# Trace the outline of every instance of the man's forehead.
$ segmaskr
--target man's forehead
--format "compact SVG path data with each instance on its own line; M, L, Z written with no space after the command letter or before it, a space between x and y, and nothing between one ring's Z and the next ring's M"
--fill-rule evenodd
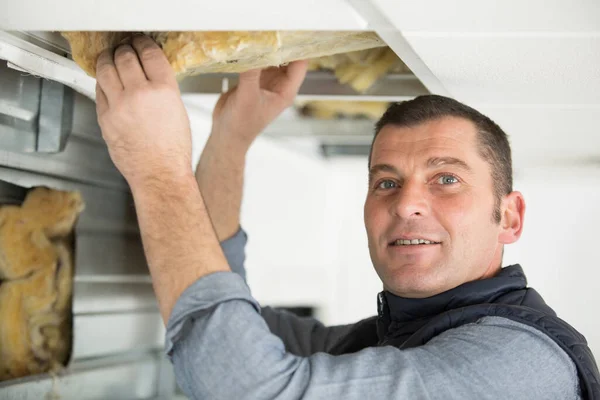
M373 145L372 160L375 165L375 159L401 156L416 157L429 164L429 159L439 157L439 158L452 157L460 159L469 158L477 152L477 132L474 124L470 121L462 118L452 117L444 117L413 126L404 126L386 125L380 131Z
M475 124L471 121L460 117L447 116L438 118L420 123L415 125L405 126L400 126L392 124L385 125L379 133L379 137L386 138L403 142L409 142L416 141L428 138L431 139L442 138L454 138L460 140L475 140L477 132Z

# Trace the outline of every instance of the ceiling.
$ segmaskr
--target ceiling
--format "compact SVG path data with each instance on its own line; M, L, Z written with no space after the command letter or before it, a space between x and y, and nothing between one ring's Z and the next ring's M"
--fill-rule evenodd
M515 155L515 165L589 162L600 159L600 2L589 0L568 1L548 0L485 2L474 0L442 1L372 0L373 6L399 30L410 47L448 94L480 110L496 121L510 135ZM413 69L416 75L420 75L419 69Z
M600 157L600 2L593 0L505 0L501 1L457 0L450 2L443 0L316 0L291 3L282 8L276 0L256 0L249 2L222 0L197 13L174 12L181 7L168 8L151 6L159 0L134 0L125 4L119 0L105 0L123 7L147 6L144 18L124 19L115 13L101 14L112 7L100 7L97 13L89 13L89 7L62 0L53 1L50 10L47 2L36 0L10 2L10 9L0 12L0 26L4 29L28 30L111 29L115 30L200 29L311 29L363 29L376 31L401 58L430 92L452 96L482 111L501 125L511 138L516 166L568 163L595 163ZM368 142L371 131L369 122L359 122L315 125L300 119L292 113L287 113L268 129L267 134L300 138L313 142L315 133L335 144L363 144ZM92 90L94 85L61 59L47 53L48 61L23 56L12 48L3 47L4 57L28 64L26 70L57 77L71 85L80 85L83 81ZM217 94L186 94L186 103L201 118L209 118ZM182 7L194 8L198 3L192 0L180 0ZM46 18L51 10L54 18Z
M510 136L516 169L529 166L597 163L600 158L600 2L589 0L570 1L548 0L485 2L474 0L443 1L431 0L416 2L408 0L350 0L348 1L367 22L367 28L376 30L399 55L431 92L452 96L478 109L496 121ZM372 130L368 122L338 122L336 127L329 122L317 126L305 123L292 113L286 113L268 129L267 134L299 138L320 135L326 144L363 145L369 141Z

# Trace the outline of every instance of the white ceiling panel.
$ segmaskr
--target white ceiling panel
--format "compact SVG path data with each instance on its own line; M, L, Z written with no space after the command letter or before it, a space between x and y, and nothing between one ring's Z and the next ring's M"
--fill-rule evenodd
M411 1L407 0L369 0L396 30L425 68L413 69L418 78L423 70L434 76L447 94L484 112L498 122L511 137L516 168L528 165L545 165L557 163L586 163L600 159L600 2L593 0L564 1L560 0L509 0L497 1L463 0L450 1L436 0Z
M364 30L367 23L343 0L305 0L296 2L275 0L255 0L251 1L229 0L208 1L196 0L108 0L76 1L70 0L2 0L0 4L0 29L37 31L52 30L110 30L149 31L174 30L181 31L194 30Z
M406 34L433 34L437 32L446 32L475 34L480 33L503 33L584 32L597 32L600 26L600 2L593 0L504 0L500 1L484 0L419 0L370 0L381 9L392 23Z
M547 106L523 107L485 107L471 102L471 105L494 120L509 136L512 150L515 169L531 166L566 164L588 164L593 161L600 162L600 109L594 109L579 107Z
M600 35L577 37L407 37L413 48L450 93L458 99L496 104L600 104Z

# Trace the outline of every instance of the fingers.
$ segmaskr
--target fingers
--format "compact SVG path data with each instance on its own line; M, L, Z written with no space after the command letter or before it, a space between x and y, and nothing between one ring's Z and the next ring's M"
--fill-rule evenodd
M98 116L104 113L108 108L108 101L106 95L100 86L98 82L96 84L96 108L97 114Z
M213 115L212 113L213 120L217 118L221 114L222 110L227 102L227 101L236 91L237 87L236 87L220 95L220 96L214 108L213 109Z
M146 76L137 55L132 46L128 44L125 44L120 46L115 50L114 61L116 68L124 88L134 87L139 86L147 82Z
M177 82L175 78L175 74L164 53L154 40L147 36L144 35L134 36L133 45L141 62L142 67L148 80L152 82L162 83L177 86Z
M287 66L286 74L288 81L285 89L289 93L291 93L295 96L303 82L307 72L308 62L309 61L303 60L299 61L295 61L291 63Z
M109 101L124 90L121 80L114 64L112 50L108 49L100 54L97 61L96 76L97 82Z

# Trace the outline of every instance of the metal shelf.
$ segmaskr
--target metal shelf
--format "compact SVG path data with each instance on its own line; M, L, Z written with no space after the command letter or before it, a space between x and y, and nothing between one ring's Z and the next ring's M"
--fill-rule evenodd
M328 99L372 101L401 101L429 93L423 84L413 74L392 74L385 76L379 80L365 93L359 93L353 90L350 86L339 83L333 72L323 71L309 71L299 91L299 99L316 99L323 100ZM183 94L219 94L227 87L234 87L237 83L238 79L236 74L219 74L213 73L187 77L179 83Z
M320 120L309 118L296 118L292 119L281 119L274 122L265 129L264 134L272 137L287 138L294 137L303 138L314 137L319 139L322 143L333 144L347 143L362 144L370 144L373 138L374 121L363 119L348 119Z
M60 49L55 47L50 50L47 49L48 45L42 46L38 45L37 39L22 34L18 32L14 33L6 31L0 31L0 59L6 60L8 67L43 78L58 82L70 87L89 98L95 99L95 79L89 76L73 61L65 57L64 53Z
M11 35L29 42L47 50L55 52L58 54L71 54L70 47L67 40L58 33L57 32L39 31L8 31Z
M60 398L67 399L142 399L155 397L159 393L163 399L169 397L166 393L174 393L173 389L166 392L160 388L162 380L171 379L166 370L162 366L164 357L161 348L153 351L137 352L131 352L87 359L75 362L63 372L53 376L46 374L6 381L0 383L0 397L7 400Z

